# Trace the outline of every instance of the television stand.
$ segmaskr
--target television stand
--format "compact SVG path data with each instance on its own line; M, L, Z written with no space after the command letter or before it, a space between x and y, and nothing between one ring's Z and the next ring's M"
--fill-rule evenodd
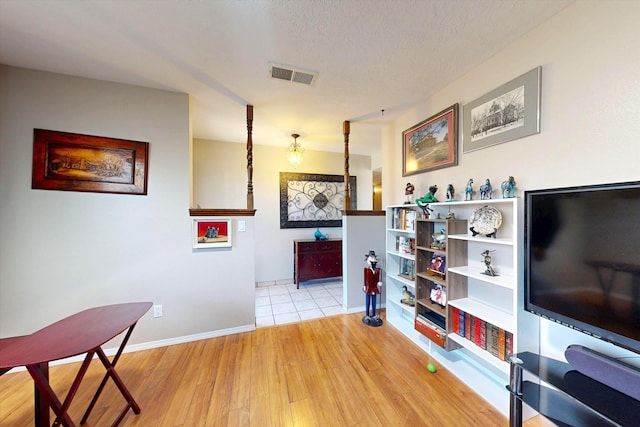
M523 352L510 356L510 383L507 387L510 393L510 427L522 427L522 403L527 404L546 418L560 426L635 426L640 418L640 402L576 371L567 363L528 352ZM523 380L523 375L525 371L540 381Z

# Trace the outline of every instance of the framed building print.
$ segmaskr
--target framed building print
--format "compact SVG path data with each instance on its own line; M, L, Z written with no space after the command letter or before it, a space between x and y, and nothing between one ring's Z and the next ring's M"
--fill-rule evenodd
M463 106L463 152L466 153L527 136L540 132L540 102L541 80L541 67L537 67L532 70L520 76Z

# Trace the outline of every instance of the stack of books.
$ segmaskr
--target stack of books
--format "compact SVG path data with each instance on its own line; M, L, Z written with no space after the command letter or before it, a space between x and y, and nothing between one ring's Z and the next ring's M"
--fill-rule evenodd
M482 349L489 352L492 355L504 361L509 355L513 353L513 336L511 332L507 331L457 308L453 308L453 331L460 336L465 338L472 342Z

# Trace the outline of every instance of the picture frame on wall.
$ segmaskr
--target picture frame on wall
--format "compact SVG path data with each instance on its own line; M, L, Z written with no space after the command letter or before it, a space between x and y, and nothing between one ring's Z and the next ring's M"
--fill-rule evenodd
M32 167L32 189L143 195L147 194L149 143L145 142L41 129L34 129L34 137Z
M233 234L232 231L232 219L204 218L200 217L192 220L192 241L194 249L205 249L231 247Z
M346 188L344 182L344 175L311 174L301 173L280 172L280 228L307 228L330 227L342 227L342 218ZM355 176L349 176L350 210L357 210L357 193L356 188L357 180Z
M458 105L457 103L402 132L403 166L403 176L407 176L447 167L458 165Z
M508 82L467 104L463 105L463 153L467 153L541 132L540 130L541 66L539 66Z

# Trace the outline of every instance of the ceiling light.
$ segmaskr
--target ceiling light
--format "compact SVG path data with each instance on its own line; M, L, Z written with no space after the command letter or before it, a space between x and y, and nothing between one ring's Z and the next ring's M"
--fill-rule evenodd
M301 145L301 144L297 142L297 138L301 135L295 133L291 135L294 139L294 140L289 147L287 154L287 157L290 163L294 166L301 164L303 160L303 154L304 150Z

